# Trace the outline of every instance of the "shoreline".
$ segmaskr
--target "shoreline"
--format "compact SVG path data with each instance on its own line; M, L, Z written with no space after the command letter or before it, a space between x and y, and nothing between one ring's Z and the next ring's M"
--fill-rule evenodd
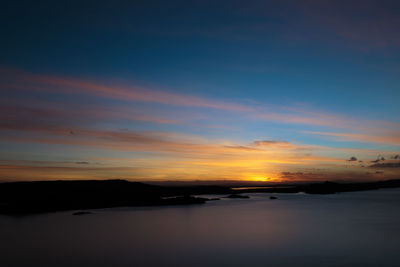
M91 180L81 181L49 181L27 182L0 183L0 214L19 216L32 214L74 210L83 210L120 207L182 205L204 204L208 201L217 200L204 198L198 196L214 194L225 195L231 198L247 198L240 194L253 193L298 193L303 192L307 194L332 194L342 192L351 192L373 190L385 188L400 188L400 180L393 180L359 183L337 183L333 182L313 183L298 185L286 185L262 187L246 187L239 190L233 187L211 185L171 187L151 185L138 182L131 182L123 180Z

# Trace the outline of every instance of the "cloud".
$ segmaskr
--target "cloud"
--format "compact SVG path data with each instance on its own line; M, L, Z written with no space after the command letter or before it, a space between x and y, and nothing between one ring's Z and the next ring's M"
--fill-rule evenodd
M330 127L360 131L377 132L376 136L364 135L352 136L346 133L333 135L370 142L395 143L400 143L397 133L400 128L400 124L395 123L353 119L343 115L325 113L321 111L312 111L289 107L277 107L272 111L266 109L263 103L249 105L230 101L186 94L134 85L127 85L120 82L100 81L93 79L80 79L72 77L37 74L6 68L0 69L6 78L0 83L0 87L6 91L16 90L31 91L47 94L70 95L83 95L111 100L117 100L127 105L135 102L154 104L161 104L173 107L199 108L206 109L234 112L255 120L274 121L281 123L311 125ZM111 109L105 106L104 109L96 109L97 116L126 118L127 119L148 121L163 124L171 124L180 123L177 120L153 116L148 114L141 114L125 108ZM383 134L381 129L393 129L393 133ZM330 134L328 133L316 132L313 134ZM89 114L90 109L84 111ZM91 116L96 116L93 111Z
M389 163L376 163L372 165L368 166L370 167L375 168L400 168L400 162L393 162Z
M73 78L69 77L33 74L17 70L3 70L2 71L10 75L10 79L15 78L10 82L1 84L1 87L8 89L12 88L33 91L37 91L47 93L69 94L87 95L110 99L115 99L123 101L130 101L147 102L170 105L218 109L230 111L245 112L253 111L253 108L245 105L210 99L202 97L175 93L151 89L138 86L126 85L109 85L104 82L98 82Z
M234 149L248 151L258 151L260 150L255 148L244 146L239 146L241 145L235 146L226 145L223 147Z
M357 161L357 158L353 156L351 158L346 161L352 162L353 161Z
M334 137L335 140L344 141L355 141L362 142L377 143L390 144L398 146L400 146L400 138L397 131L394 130L390 135L376 135L348 133L341 133L325 132L321 132L305 131L305 133L307 133L317 135L327 136Z
M380 156L378 156L376 160L370 161L372 163L377 163L381 161L385 161L385 158Z
M280 177L283 179L293 180L304 181L309 181L316 180L320 179L324 177L324 175L315 173L307 172L293 172L285 171L280 173Z
M282 141L266 140L261 140L259 141L257 140L252 143L256 146L264 146L281 145L287 145L290 143L286 141Z
M71 103L57 103L41 101L33 101L31 100L24 102L22 98L20 101L4 100L0 100L0 118L2 127L8 127L17 129L25 127L27 125L51 125L55 126L59 124L66 125L87 125L96 124L100 122L113 121L141 121L159 124L183 124L183 122L178 120L159 117L151 114L143 114L143 112L133 108L117 107L119 108L104 106L92 105L88 104L82 105Z
M0 181L23 181L46 180L69 179L98 179L127 178L139 170L137 168L127 167L91 167L75 165L77 166L46 166L44 161L42 166L18 165L0 165ZM52 162L47 162L47 164L52 164Z
M258 148L262 148L267 149L267 148L276 149L282 149L301 150L311 150L315 148L316 147L311 146L299 145L291 143L287 141L266 140L265 140L255 140L251 145Z
M98 129L94 128L45 125L26 124L6 125L0 123L0 136L3 141L18 143L33 143L59 145L59 150L70 146L78 148L88 147L113 151L121 151L148 152L157 157L166 158L166 153L175 158L190 158L199 160L208 159L207 164L211 166L221 164L230 167L243 164L249 168L254 165L260 168L266 164L303 164L327 162L341 162L335 158L311 155L303 152L314 148L306 145L295 145L288 142L267 140L255 142L259 145L254 147L254 142L249 145L235 144L229 145L204 139L197 136L181 134L174 132L119 130Z
M284 178L290 178L299 176L303 176L305 174L302 172L281 172L281 177Z

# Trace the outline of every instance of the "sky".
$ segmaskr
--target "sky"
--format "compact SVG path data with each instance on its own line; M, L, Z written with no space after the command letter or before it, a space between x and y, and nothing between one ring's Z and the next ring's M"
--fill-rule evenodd
M309 181L368 181L400 178L400 1L344 1L307 0L301 1L36 1L4 1L0 10L0 165L0 181L12 181L68 179L124 179L136 181L215 181L229 180L286 182Z

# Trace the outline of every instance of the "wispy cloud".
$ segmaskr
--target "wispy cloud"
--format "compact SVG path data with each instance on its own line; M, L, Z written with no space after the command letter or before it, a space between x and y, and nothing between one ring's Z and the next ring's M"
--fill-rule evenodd
M328 136L334 138L335 140L346 141L352 141L365 142L376 143L389 144L393 145L400 146L400 138L397 131L394 131L392 135L372 135L366 134L350 133L346 133L324 132L317 132L307 131L306 133L312 134L315 135Z
M40 120L43 123L57 122L64 125L70 123L70 124L91 123L120 120L150 122L160 124L182 124L183 122L179 120L145 113L137 109L120 106L119 107L92 105L94 104L86 104L82 105L73 103L58 103L42 101L36 101L32 100L26 101L21 100L17 102L12 103L12 99L7 101L0 100L0 117L4 123L7 121L13 124L24 124L28 121L31 123L39 123Z
M333 148L272 139L243 140L239 141L208 138L202 134L184 134L177 130L162 131L159 126L176 128L184 126L195 128L200 125L195 120L195 115L206 121L215 120L221 129L226 129L226 122L230 119L236 123L238 117L263 123L272 122L310 126L314 129L320 127L322 131L306 131L307 134L325 136L341 141L352 141L400 145L398 134L399 124L390 122L355 119L341 115L290 107L264 106L256 102L243 104L223 100L151 89L147 88L65 77L33 74L19 71L9 71L5 82L0 84L5 91L13 89L37 93L44 96L56 95L81 95L100 99L100 104L91 103L87 104L73 103L68 100L55 103L47 100L26 99L22 96L10 102L11 96L0 100L0 136L3 141L23 144L28 143L58 145L60 149L68 148L77 149L93 148L105 151L131 152L151 155L147 163L135 162L140 168L126 170L106 169L126 177L137 177L141 175L154 178L176 177L209 178L215 174L225 179L235 177L243 179L251 178L258 179L265 176L283 179L281 168L291 166L319 166L326 170L334 167L341 169L361 169L361 166L349 166L342 158L349 157L367 159L376 154L375 150L366 151L348 148ZM74 166L59 164L66 168L85 168L86 173L92 168L93 177L103 177L92 164L85 164L86 160L76 160ZM157 124L155 131L136 130L135 123L139 121ZM298 178L310 178L323 177L328 178L334 176L321 176L319 172L294 171ZM117 122L131 121L133 127L122 128ZM199 108L199 113L191 113L194 107ZM175 112L167 113L170 107L176 108ZM162 104L161 113L155 110ZM171 164L168 158L173 159L176 165ZM69 177L78 177L77 173Z
M387 163L376 163L370 166L370 167L375 168L400 168L400 162L389 162Z
M117 100L127 102L139 102L161 104L170 106L193 107L233 112L258 120L265 121L273 121L281 123L294 124L298 124L354 130L362 132L366 131L381 132L383 126L389 129L400 130L400 124L396 123L354 119L345 115L330 114L319 111L312 111L301 109L295 109L287 107L279 107L280 111L274 111L266 110L261 103L251 105L219 100L203 97L146 88L138 86L126 85L119 83L102 82L59 76L35 74L18 70L3 68L0 70L8 77L0 85L5 90L15 89L20 90L36 91L48 94L84 95ZM126 117L138 120L151 121L162 123L176 123L176 120L153 117L146 114L132 114L132 112L109 110L105 107L104 111L98 111L98 113L107 116L114 114L120 117Z
M68 77L41 75L15 70L2 69L1 71L10 75L11 82L0 84L4 88L12 88L26 90L31 90L49 93L68 94L76 94L103 97L109 99L116 99L126 101L133 101L157 103L161 104L194 107L219 109L231 111L241 111L246 112L254 110L250 107L239 104L213 100L201 97L175 93L135 86L109 85L93 81L79 79Z

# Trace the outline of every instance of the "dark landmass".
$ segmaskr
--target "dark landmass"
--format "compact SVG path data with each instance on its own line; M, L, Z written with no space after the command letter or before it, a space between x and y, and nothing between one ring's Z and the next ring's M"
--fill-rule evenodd
M170 181L152 181L146 182L147 184L160 186L175 187L199 186L217 186L232 187L230 188L237 187L256 187L275 186L280 184L280 183L268 181L251 181L229 180L200 180L178 181ZM306 183L310 183L308 182L299 182L299 184Z
M400 180L393 180L363 183L339 183L331 182L289 185L281 185L263 188L257 187L234 190L230 187L213 185L209 186L204 185L198 186L159 186L136 182L130 182L122 180L89 180L87 181L48 181L0 183L0 214L19 215L47 212L73 210L82 210L128 206L182 205L195 204L202 204L212 199L193 197L193 195L218 194L224 194L231 198L249 198L242 193L295 193L304 192L310 194L330 194L335 193L400 187ZM74 215L83 215L80 211Z
M90 180L86 181L48 181L0 183L0 214L27 214L58 211L73 210L81 210L130 206L180 205L187 204L201 204L207 202L206 198L193 197L190 195L215 194L227 194L231 193L231 189L226 187L212 186L180 187L164 187L146 184L138 182L130 182L122 180Z
M207 199L207 201L216 201L221 199L219 198L211 198Z
M386 181L367 182L353 183L344 183L330 182L314 183L295 185L282 185L274 187L262 188L248 188L241 190L236 190L242 193L261 193L259 192L268 193L296 193L303 192L309 194L330 194L342 192L349 192L370 190L374 190L384 188L393 188L400 187L400 180L388 180Z
M249 198L249 196L237 194L235 193L236 194L231 194L228 196L226 197L229 198L243 198L241 199L245 198Z
M85 215L92 214L92 212L86 211L80 211L72 213L72 215L76 216L80 216Z
M270 196L270 199L273 200L277 199L278 198L274 196Z

